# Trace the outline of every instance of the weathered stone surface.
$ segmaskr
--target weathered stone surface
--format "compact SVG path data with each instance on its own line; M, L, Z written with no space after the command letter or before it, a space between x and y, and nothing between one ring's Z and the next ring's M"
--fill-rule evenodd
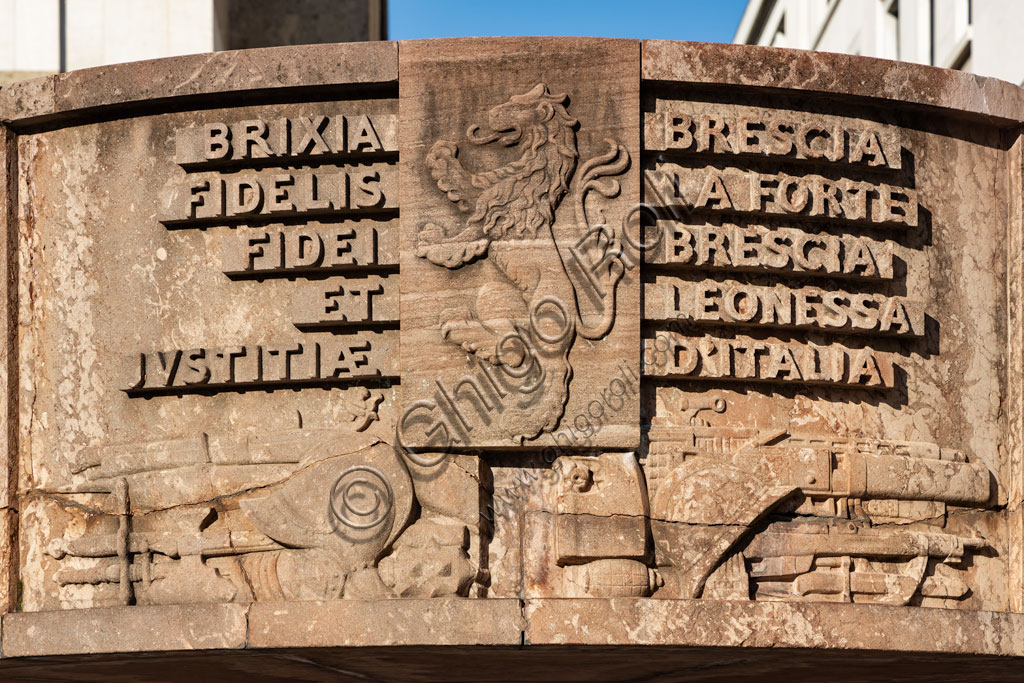
M16 136L6 127L0 125L0 168L3 174L3 180L0 184L0 308L3 312L5 322L2 341L0 345L0 395L8 397L0 412L0 438L3 445L0 460L0 509L8 508L14 503L17 474L17 463L16 458L18 433L17 414L17 402L11 398L16 395L18 378L17 329L17 297L18 287L14 275L17 256L17 205Z
M414 599L384 601L354 601L315 603L281 603L251 606L249 617L249 644L253 647L313 647L415 645L519 645L521 638L521 613L518 600L480 600L447 598L430 600Z
M643 599L585 600L547 599L526 601L526 642L532 645L588 645L611 644L744 647L807 647L829 649L903 650L909 652L973 652L978 654L1017 655L1022 645L1024 623L1019 614L976 612L969 615L949 610L820 604L753 603L738 601L702 601Z
M5 615L3 621L3 652L6 657L21 657L43 655L167 650L226 649L242 647L246 640L246 605L174 605L170 606L96 609L80 611L18 613Z
M22 81L0 88L0 120L6 122L16 119L28 119L50 115L55 112L55 75L47 75Z
M19 565L17 547L18 518L16 509L4 508L0 510L0 615L18 608Z
M270 650L332 663L353 648L454 648L462 657L526 642L526 658L661 647L685 668L748 655L768 672L779 662L760 648L809 648L918 662L909 653L1024 657L1024 510L1023 151L1019 88L962 74L854 58L749 48L593 39L525 38L307 47L195 56L62 75L4 90L0 203L5 341L0 359L5 447L0 492L0 597L5 657L201 648Z
M17 496L17 445L18 433L16 387L18 383L17 324L17 284L13 278L14 269L12 263L17 257L16 197L17 186L15 134L0 124L0 171L4 175L0 181L0 309L4 314L4 328L0 351L0 396L7 397L0 409L0 615L16 607L19 570L17 546L17 512L15 508Z
M909 67L906 63L834 53L828 53L749 46L655 40L643 40L643 78L653 81L756 87L882 99L894 102L926 105L1016 122L1020 121L1024 98L1019 87L1000 80L945 69Z
M333 44L313 46L267 48L259 51L229 51L99 67L21 82L4 89L0 95L0 120L20 121L96 107L121 105L175 97L319 86L367 86L397 81L397 44L392 42L375 42L362 44Z

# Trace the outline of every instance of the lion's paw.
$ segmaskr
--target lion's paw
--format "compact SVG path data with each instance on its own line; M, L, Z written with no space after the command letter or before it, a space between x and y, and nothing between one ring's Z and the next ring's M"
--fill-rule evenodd
M444 228L436 223L428 222L421 227L416 236L418 248L427 247L439 244L445 240L447 236Z

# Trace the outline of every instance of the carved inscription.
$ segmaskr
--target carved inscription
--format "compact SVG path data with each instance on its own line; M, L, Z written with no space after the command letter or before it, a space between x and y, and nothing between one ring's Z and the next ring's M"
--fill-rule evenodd
M338 273L339 277L304 286L278 280L260 286L291 288L292 321L301 331L338 327L348 334L270 344L241 343L236 346L143 351L131 358L123 387L129 395L215 391L328 385L397 376L396 333L382 329L398 320L397 274L383 274L397 267L397 135L395 114L317 114L305 116L212 121L181 129L175 136L176 160L186 173L166 185L161 196L161 223L168 228L209 227L220 233L221 271L235 279Z
M648 172L648 183L660 201L666 206L679 205L688 209L731 213L833 219L911 228L918 224L918 198L915 190L887 183L876 183L846 178L832 179L817 174L795 175L784 173L769 173L731 168L721 169L711 167L691 168L672 163L665 163Z
M359 332L359 334L335 336L313 342L299 341L274 345L244 345L220 348L208 347L138 353L128 362L126 390L130 395L172 391L178 392L266 385L279 386L294 386L344 383L355 380L397 376L397 369L393 366L396 338L386 333Z
M657 221L645 228L645 263L679 274L661 273L645 285L645 320L672 327L673 333L658 332L647 344L662 344L663 366L647 364L647 373L656 376L841 385L884 389L893 387L896 375L890 354L867 347L850 348L838 343L817 345L798 339L801 330L815 330L835 335L925 336L925 315L921 304L893 294L841 288L744 281L742 275L760 273L789 278L819 277L881 283L896 279L894 240L856 233L858 226L897 229L896 237L920 225L919 199L911 181L902 174L905 158L899 129L841 117L729 107L720 112L688 112L670 108L645 116L646 149L662 151L646 173L645 190L648 203L658 207ZM789 333L777 339L741 338L691 328L762 327ZM799 161L830 167L818 174L788 168L770 171L742 166L759 158L772 158L787 166ZM683 271L728 271L730 280L696 279ZM703 165L694 158L717 157L718 163ZM859 176L871 169L871 180Z
M392 165L375 164L367 166L299 171L269 169L228 174L198 173L189 176L186 182L172 188L164 200L165 214L161 222L168 227L182 227L198 223L215 223L257 218L269 219L302 215L319 215L342 214L397 208L397 171Z
M222 240L222 269L227 274L233 276L279 274L283 273L337 271L368 267L397 265L397 222L376 222L365 219L334 224L323 224L312 222L303 226L267 226L262 228L240 229Z
M924 336L924 312L920 305L902 298L870 293L857 293L808 287L794 289L780 285L772 287L747 285L734 282L706 282L682 283L663 279L646 286L645 318L653 320L685 320L704 323L812 329L821 329L838 332Z
M656 112L645 115L646 148L650 150L672 150L729 155L751 155L827 161L897 169L901 168L901 145L896 129L853 125L840 117L820 117L798 121L788 116L739 116L674 112Z
M294 293L292 301L293 322L301 329L306 328L344 326L370 323L397 322L399 318L399 294L397 276L380 276L373 275L363 278L333 279L325 283L301 287Z
M686 266L727 271L757 271L790 272L809 275L874 279L893 279L893 249L891 243L856 235L834 235L826 233L813 233L791 228L701 223L686 224L680 221L663 220L646 230L646 242L656 246L645 252L645 263Z
M318 115L287 118L211 122L180 131L176 140L176 162L184 167L213 165L227 161L284 160L303 160L319 162L344 155L368 155L386 152L397 152L397 117L393 115Z
M694 337L671 332L659 332L655 339L645 339L645 372L651 376L709 380L734 379L748 381L791 382L810 384L848 385L869 388L891 388L894 384L894 369L890 356L868 347L853 349L837 344L821 345L761 340L745 337L723 339L710 336Z

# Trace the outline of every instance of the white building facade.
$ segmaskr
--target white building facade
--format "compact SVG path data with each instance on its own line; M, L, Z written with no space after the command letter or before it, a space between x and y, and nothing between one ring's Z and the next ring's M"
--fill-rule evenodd
M1016 84L1024 84L1024 44L1019 35L1024 19L1024 0L750 0L734 38L735 43L825 51L900 60L960 70L1003 79Z
M229 49L278 45L384 39L386 35L386 0L0 0L0 85L35 76L116 63Z

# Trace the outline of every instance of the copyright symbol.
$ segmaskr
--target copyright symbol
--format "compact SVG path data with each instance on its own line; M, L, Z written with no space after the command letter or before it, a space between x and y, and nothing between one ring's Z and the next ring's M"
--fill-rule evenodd
M329 501L330 510L335 519L349 529L358 530L371 529L385 523L392 508L394 499L393 492L384 475L378 469L368 466L354 466L345 471L336 481L332 488Z

